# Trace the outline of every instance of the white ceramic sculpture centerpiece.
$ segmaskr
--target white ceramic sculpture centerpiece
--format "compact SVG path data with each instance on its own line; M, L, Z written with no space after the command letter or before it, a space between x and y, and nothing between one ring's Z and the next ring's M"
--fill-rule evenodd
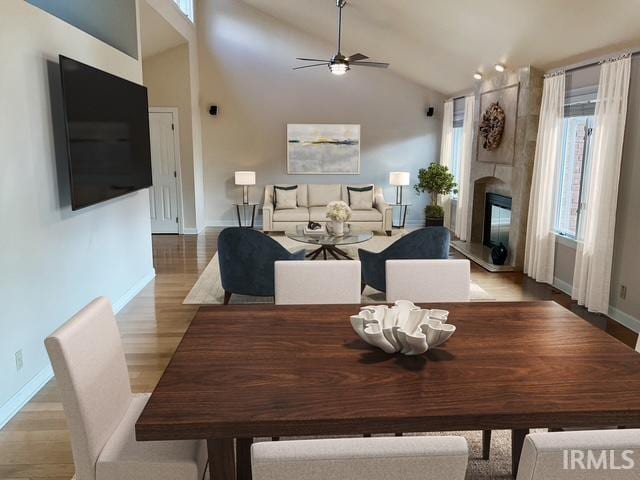
M350 317L352 327L363 340L373 346L377 347L390 354L395 353L401 353L407 355L419 355L424 353L429 349L440 345L450 338L456 330L455 326L447 323L449 312L445 310L431 309L421 309L411 302L404 300L398 300L393 306L381 305L374 305L362 307L359 314Z

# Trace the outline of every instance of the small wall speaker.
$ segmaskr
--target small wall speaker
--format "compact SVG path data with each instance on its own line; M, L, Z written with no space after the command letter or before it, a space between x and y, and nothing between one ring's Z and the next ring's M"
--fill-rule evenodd
M434 107L430 106L425 109L425 113L427 117L433 117L433 116L435 112Z
M218 106L216 105L211 105L209 108L209 114L212 116L217 116L218 114Z

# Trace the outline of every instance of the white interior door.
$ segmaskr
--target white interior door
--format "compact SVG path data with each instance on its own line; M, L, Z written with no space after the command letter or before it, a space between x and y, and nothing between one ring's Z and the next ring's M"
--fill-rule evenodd
M179 233L178 184L177 134L174 119L174 113L151 111L149 115L150 119L150 132L152 167L153 185L150 189L150 204L152 233Z

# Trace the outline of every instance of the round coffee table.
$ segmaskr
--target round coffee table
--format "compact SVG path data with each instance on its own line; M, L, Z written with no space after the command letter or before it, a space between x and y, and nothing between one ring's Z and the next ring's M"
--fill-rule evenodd
M373 232L369 231L361 231L352 229L350 226L345 226L344 236L334 236L327 233L321 234L306 234L304 231L305 225L297 225L295 232L285 232L286 236L293 240L308 244L319 245L319 248L307 254L306 257L313 260L322 254L324 259L327 260L327 253L337 260L352 259L340 246L349 245L365 242L373 237Z

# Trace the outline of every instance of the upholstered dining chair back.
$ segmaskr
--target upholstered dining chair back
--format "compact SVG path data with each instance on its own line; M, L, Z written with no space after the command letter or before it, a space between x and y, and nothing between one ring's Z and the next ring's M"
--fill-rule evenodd
M464 480L468 462L468 448L466 440L462 437L448 436L430 437L413 436L409 437L388 437L305 440L255 443L252 447L252 466L253 480L324 480L329 479L352 480L387 480L391 479L414 480Z
M425 227L407 234L393 243L383 251L376 253L361 249L358 250L359 258L362 263L362 275L364 283L382 292L386 292L386 285L385 264L387 260L412 259L445 259L449 257L450 235L449 230L443 227Z
M96 476L96 463L101 451L126 413L132 398L127 367L119 332L110 302L102 297L94 300L46 339L45 345L54 370L56 381L62 396L63 405L71 435L71 441L76 472L76 480L94 480Z
M224 291L230 294L236 294L256 296L274 296L274 262L280 260L304 260L304 250L292 253L266 234L249 228L234 227L225 229L218 236L218 252L221 281Z
M445 260L386 260L386 302L393 302L397 300L409 300L415 302L465 302L470 300L470 261L465 259L449 259Z
M526 436L519 464L517 480L575 480L637 480L640 476L640 465L637 453L640 449L640 429L635 429L612 430L577 431L544 433L533 433Z
M275 303L279 305L326 304L361 304L361 265L360 261L342 260L328 260L326 261L281 261L275 262Z

